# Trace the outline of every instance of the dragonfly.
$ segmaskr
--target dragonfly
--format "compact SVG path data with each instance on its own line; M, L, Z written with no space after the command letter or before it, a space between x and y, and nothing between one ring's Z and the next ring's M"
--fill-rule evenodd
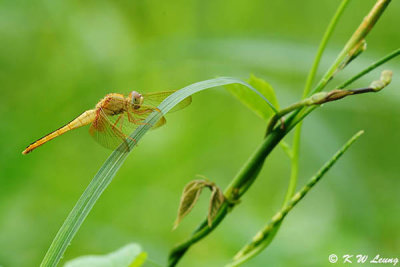
M136 141L129 136L138 126L145 124L145 120L148 115L154 111L161 112L157 107L164 99L176 91L167 91L147 93L141 94L136 91L132 91L127 96L117 93L112 93L108 94L96 104L94 109L87 110L67 124L37 140L28 146L21 154L28 154L38 147L59 136L67 132L90 124L89 133L99 144L109 149L119 148L125 150L129 150L128 140L131 139L136 143ZM190 96L174 107L171 111L176 111L184 108L190 104L192 100ZM166 120L163 115L150 129L154 129L165 125Z

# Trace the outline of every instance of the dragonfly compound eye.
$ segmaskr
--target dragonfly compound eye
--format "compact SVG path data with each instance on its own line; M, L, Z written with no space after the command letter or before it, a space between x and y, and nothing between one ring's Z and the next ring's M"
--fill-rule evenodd
M143 100L143 98L141 94L135 91L132 91L131 94L132 98L131 99L131 104L134 105L141 105Z

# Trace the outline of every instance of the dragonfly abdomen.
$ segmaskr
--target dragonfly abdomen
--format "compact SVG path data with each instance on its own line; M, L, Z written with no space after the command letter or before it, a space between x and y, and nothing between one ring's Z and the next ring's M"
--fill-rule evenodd
M87 111L86 111L76 118L69 123L50 133L39 139L33 143L28 146L22 153L23 154L27 154L29 153L38 147L51 140L71 130L90 124L94 119L96 115L96 110L89 110Z

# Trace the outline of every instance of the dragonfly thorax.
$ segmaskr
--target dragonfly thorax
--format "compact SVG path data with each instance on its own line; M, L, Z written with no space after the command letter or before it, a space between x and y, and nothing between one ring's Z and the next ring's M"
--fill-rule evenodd
M126 108L126 101L125 97L121 94L112 93L107 95L96 105L96 109L102 109L106 114L107 115L114 115L122 113Z

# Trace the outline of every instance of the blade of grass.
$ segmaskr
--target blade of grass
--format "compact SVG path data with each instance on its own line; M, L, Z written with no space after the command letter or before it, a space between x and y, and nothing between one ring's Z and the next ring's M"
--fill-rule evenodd
M57 266L69 244L100 196L110 183L125 160L131 150L150 128L164 115L180 102L191 95L200 91L219 86L231 84L241 84L253 91L266 101L266 105L273 107L265 97L250 85L238 79L226 77L219 77L221 78L212 79L192 84L179 90L168 97L158 106L160 111L154 111L146 118L145 123L137 128L130 136L127 140L130 150L124 152L124 149L118 148L113 152L101 167L98 172L83 193L57 233L40 266Z
M345 9L350 1L351 0L343 0L336 11L327 28L320 43L319 47L311 68L306 81L305 87L303 93L303 98L304 98L308 95L313 82L321 60L323 53L332 34L339 20Z
M238 266L246 262L253 257L262 251L271 241L270 235L275 235L278 228L288 213L295 207L326 173L337 161L358 138L365 132L359 131L348 141L345 144L340 150L336 152L334 156L309 180L307 184L300 189L283 207L279 212L275 214L268 224L258 233L255 236L251 242L238 252L234 258L234 262L228 265L229 267Z
M329 24L325 32L320 44L312 66L308 75L304 89L302 99L306 98L309 93L317 71L320 62L324 51L329 40L332 35L335 28L339 20L350 1L348 0L343 0L336 11ZM284 205L288 202L293 195L295 191L297 184L297 180L299 169L298 163L299 161L300 139L301 135L302 122L300 122L296 128L293 139L293 147L291 161L291 171L288 188L284 201Z

